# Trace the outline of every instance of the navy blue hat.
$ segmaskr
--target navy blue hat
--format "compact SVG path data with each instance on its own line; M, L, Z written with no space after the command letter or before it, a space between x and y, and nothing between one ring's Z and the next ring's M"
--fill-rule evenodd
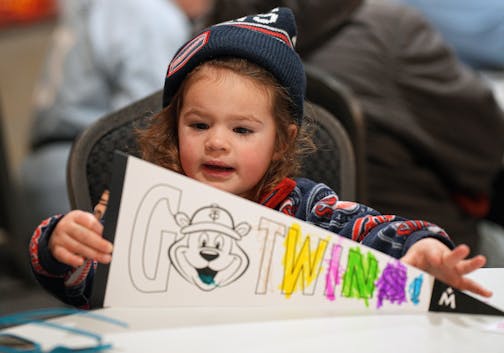
M297 32L294 15L289 8L280 7L274 9L267 13L252 15L214 25L208 28L182 46L178 51L169 65L165 81L163 100L163 107L167 106L175 94L188 73L200 64L206 61L221 57L234 57L246 59L268 70L288 92L294 104L293 111L297 124L301 126L303 115L303 107L306 85L306 79L303 65L301 59L294 49Z

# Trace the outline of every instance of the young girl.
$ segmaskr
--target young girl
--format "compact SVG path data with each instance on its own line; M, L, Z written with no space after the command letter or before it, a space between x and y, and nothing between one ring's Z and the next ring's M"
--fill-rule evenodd
M302 64L294 49L296 29L293 15L288 8L277 8L268 13L250 16L210 27L183 46L170 63L165 83L162 112L154 118L149 127L139 133L139 142L145 159L217 188L249 199L284 213L309 222L384 252L409 264L425 270L452 286L490 297L490 292L464 276L485 264L484 256L465 259L470 251L464 244L456 248L442 229L426 221L409 221L397 216L383 215L366 206L338 200L337 194L326 186L303 178L290 179L299 169L299 157L310 148L312 142L306 130L303 111L305 77ZM96 263L110 263L113 245L102 238L103 226L95 216L84 211L74 210L64 216L55 216L43 222L34 233L30 247L33 270L41 284L67 303L87 308Z

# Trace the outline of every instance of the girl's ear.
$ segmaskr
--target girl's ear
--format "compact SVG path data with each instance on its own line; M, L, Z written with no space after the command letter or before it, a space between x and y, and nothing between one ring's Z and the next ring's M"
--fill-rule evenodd
M273 155L273 156L272 160L275 161L280 160L282 155L287 151L289 144L293 142L296 138L298 131L298 126L295 124L289 124L288 128L287 129L287 138L278 148Z
M290 140L294 140L296 138L298 131L298 126L295 124L289 124L288 129L289 142Z

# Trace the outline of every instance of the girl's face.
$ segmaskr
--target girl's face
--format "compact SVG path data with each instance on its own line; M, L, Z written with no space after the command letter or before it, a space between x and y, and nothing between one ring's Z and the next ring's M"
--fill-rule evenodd
M201 182L249 199L254 198L254 189L266 172L272 160L279 157L275 150L276 125L273 114L271 93L263 86L249 78L227 69L203 66L190 79L183 95L183 103L179 114L178 130L180 161L184 174Z

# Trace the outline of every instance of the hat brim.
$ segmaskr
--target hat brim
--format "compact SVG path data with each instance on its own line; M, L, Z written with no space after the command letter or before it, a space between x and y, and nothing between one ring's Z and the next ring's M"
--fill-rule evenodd
M183 234L187 234L205 231L215 231L220 233L225 234L237 240L241 240L241 235L237 233L234 229L230 228L218 223L210 222L202 222L190 225L189 225L180 229Z

